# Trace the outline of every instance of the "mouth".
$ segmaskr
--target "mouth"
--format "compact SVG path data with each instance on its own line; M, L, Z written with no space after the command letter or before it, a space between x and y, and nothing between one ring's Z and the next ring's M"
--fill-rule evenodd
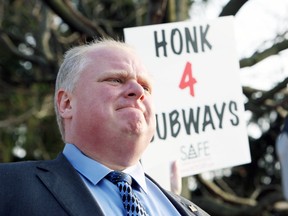
M129 104L131 105L127 105L119 106L116 110L116 111L125 109L129 109L141 111L143 113L144 113L144 109L137 105L138 106L133 105Z
M128 110L128 109L140 111L142 112L142 110L141 109L129 106L124 107L119 108L115 109L118 111L119 110L124 110L124 109Z

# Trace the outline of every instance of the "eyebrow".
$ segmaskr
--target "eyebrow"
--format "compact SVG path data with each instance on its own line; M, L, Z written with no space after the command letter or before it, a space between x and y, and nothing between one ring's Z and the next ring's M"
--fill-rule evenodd
M109 76L113 76L113 75L122 77L126 79L132 77L134 80L134 78L139 82L142 84L144 84L152 90L153 88L153 78L151 74L143 72L138 73L137 72L135 77L134 74L135 76L134 72L133 74L124 69L111 69L113 70L109 70L104 73L104 77L105 75Z

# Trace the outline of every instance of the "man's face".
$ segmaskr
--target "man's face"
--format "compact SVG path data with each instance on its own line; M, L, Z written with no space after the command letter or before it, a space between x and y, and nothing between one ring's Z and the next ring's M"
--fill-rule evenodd
M129 50L118 48L99 48L97 52L91 51L87 57L88 63L84 70L80 76L72 95L71 105L73 110L72 123L73 130L80 138L84 145L90 145L98 151L105 151L102 153L106 153L107 149L112 148L120 154L124 147L133 153L134 150L138 154L142 154L154 134L155 126L155 116L152 104L151 87L151 80L145 68L135 54Z

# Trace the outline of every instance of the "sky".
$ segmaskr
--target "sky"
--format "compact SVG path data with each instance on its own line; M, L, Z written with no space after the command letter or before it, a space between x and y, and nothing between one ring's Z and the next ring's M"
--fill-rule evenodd
M288 14L288 0L249 0L240 10L235 17L235 29L236 45L239 57L239 59L246 57L250 57L256 50L260 50L266 47L270 47L275 38L286 30L287 30ZM283 52L278 56L273 56L252 67L241 69L241 81L244 86L248 86L264 90L268 90L278 82L288 76L288 50ZM202 19L213 19L217 18L223 7L229 0L210 0L209 4L205 9L200 3L201 1L196 2L198 6L191 11L193 14L193 20Z
M249 0L238 12L235 17L235 29L236 47L239 58L239 60L250 56L257 51L261 51L267 47L271 47L278 35L282 35L288 30L287 26L288 20L288 0ZM282 51L279 55L275 55L270 57L251 67L243 68L240 71L241 85L266 91L269 90L282 81L288 76L288 48L286 51ZM204 19L214 19L218 17L223 7L229 0L210 0L208 6L204 8L201 4L201 0L196 1L196 6L191 11L193 20ZM265 122L262 122L262 128L255 124L248 124L248 131L249 135L255 138L259 137L265 129ZM248 122L251 113L246 112ZM286 32L286 39L288 39L288 32ZM268 122L267 125L267 130L269 129Z
M270 47L275 38L279 35L288 30L287 28L288 16L288 0L276 0L272 1L264 0L250 0L239 12L235 20L237 48L240 57L248 57L261 48ZM253 67L241 70L241 76L243 85L247 85L264 90L268 90L288 76L288 50L287 50L280 53L280 55L270 57Z

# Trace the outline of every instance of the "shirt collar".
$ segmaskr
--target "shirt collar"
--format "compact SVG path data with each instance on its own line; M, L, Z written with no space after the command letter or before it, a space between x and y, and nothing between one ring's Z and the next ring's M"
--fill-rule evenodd
M105 177L108 173L112 171L112 170L100 163L88 157L81 152L75 145L71 144L66 144L64 148L63 153L68 160L77 171L94 185L98 184L99 181ZM147 192L147 188L146 184L144 171L142 166L140 162L139 161L136 165L129 167L122 171L132 176L133 178L143 190L146 194Z
M143 167L139 161L136 165L126 168L123 172L128 174L132 176L133 178L144 191L146 194L147 192L147 187L145 178L145 174L143 168Z

